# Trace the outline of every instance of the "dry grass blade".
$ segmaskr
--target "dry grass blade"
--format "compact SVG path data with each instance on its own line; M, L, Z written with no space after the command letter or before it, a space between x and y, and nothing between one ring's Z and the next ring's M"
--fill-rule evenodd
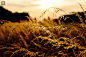
M28 48L28 46L22 35L19 33L20 37L22 40L26 48Z
M56 9L63 11L66 15L66 12L63 10L59 8L54 7L50 7ZM58 12L58 11L57 10L57 12Z
M59 10L60 10L64 12L65 14L67 13L63 10L59 8L54 7L50 7L50 8L45 10L39 18L39 19L48 11L52 9L56 10L55 11L56 14Z
M86 14L84 9L80 3L78 3L81 7L83 11L85 18L83 19L86 19Z
M80 3L78 3L81 7L83 11L84 12L85 12L84 9Z

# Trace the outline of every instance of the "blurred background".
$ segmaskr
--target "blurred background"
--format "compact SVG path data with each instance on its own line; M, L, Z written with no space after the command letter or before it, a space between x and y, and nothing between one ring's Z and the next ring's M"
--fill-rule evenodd
M31 17L36 18L38 19L43 12L47 9L51 7L55 7L59 8L63 10L68 14L70 12L78 12L82 11L82 10L78 3L80 3L83 7L85 11L86 9L85 4L86 6L86 0L0 0L1 1L5 1L5 5L1 5L0 3L0 6L2 6L7 9L13 12L21 12L19 13L24 12L28 12L29 13ZM43 17L43 18L47 18L49 16L51 18L56 18L61 15L66 14L64 12L60 11L56 14L57 15L53 17L53 14L51 14L55 11L54 10L50 10L52 11L46 12L46 13ZM41 18L40 20L42 20Z

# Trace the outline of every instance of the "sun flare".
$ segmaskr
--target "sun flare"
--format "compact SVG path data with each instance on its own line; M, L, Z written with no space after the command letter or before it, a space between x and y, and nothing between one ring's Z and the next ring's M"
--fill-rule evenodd
M42 0L37 3L41 5L39 6L43 9L45 9L51 7L53 5L51 1L52 0Z
M60 5L58 4L64 0L57 0L59 1L55 0L41 0L35 3L38 4L39 4L41 9L46 9L52 7L54 7L55 3L56 4Z

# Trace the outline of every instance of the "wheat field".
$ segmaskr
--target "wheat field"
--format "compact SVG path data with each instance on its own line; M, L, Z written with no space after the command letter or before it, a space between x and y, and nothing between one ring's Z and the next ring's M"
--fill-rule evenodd
M75 22L67 23L62 22L58 19L57 18L58 22L53 21L53 19L49 18L39 22L32 20L31 17L27 17L26 15L26 17L31 20L28 21L24 20L26 21L16 22L11 22L11 21L3 23L3 21L0 21L1 25L0 23L0 57L86 57L86 23L83 22L83 20L78 13L74 12L78 17L81 22L82 23L73 23ZM55 10L55 14L60 10L64 12L65 14L65 11L59 8L51 7ZM40 15L40 19L45 13L51 9L50 7L49 9L45 10L41 16ZM82 6L80 5L82 4L79 4L83 10L83 12L86 18L86 14Z
M82 57L80 56L85 57L86 55L86 45L85 47L86 43L86 24L84 24L84 28L82 24L71 24L71 23L68 25L62 24L60 25L56 23L49 19L48 19L46 20L45 20L41 22L35 22L37 23L30 22L26 22L16 23L18 22L14 23L10 22L9 23L5 23L2 25L0 25L0 57Z

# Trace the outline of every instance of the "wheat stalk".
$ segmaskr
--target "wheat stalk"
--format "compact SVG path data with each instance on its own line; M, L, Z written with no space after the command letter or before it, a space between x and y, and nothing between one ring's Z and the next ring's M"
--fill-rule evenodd
M56 13L61 10L62 11L66 14L67 13L63 10L59 8L54 7L50 7L50 8L45 10L39 18L40 19L45 13L51 9L54 9L55 10L55 14ZM54 15L54 14L53 13L53 15Z
M81 7L83 11L85 18L84 18L86 21L86 14L84 9L80 3L78 3Z
M81 7L83 11L84 12L85 12L84 9L80 3L78 3Z

